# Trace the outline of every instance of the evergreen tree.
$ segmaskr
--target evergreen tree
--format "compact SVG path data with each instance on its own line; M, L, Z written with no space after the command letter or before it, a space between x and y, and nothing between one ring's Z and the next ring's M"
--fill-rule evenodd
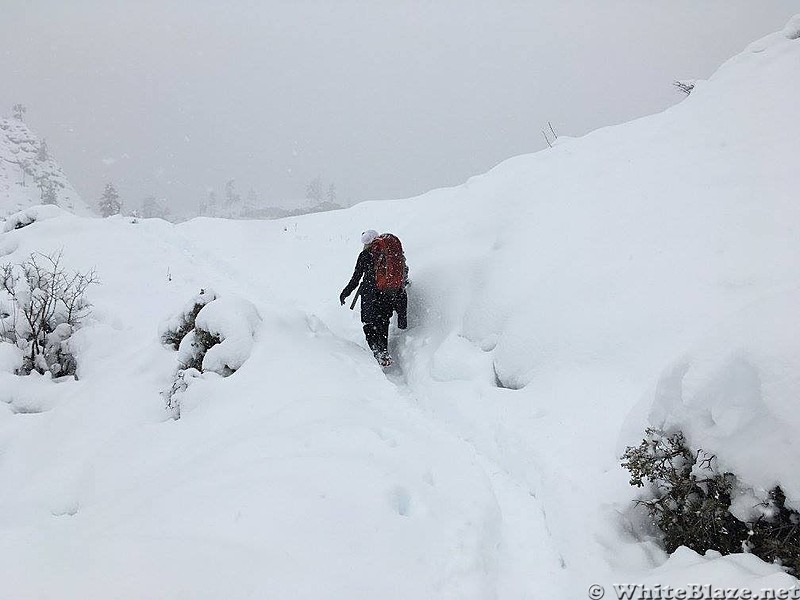
M235 188L235 180L231 179L226 182L225 189L225 212L227 217L233 217L238 216L241 210L241 197L237 192Z
M119 199L119 195L115 187L112 183L107 183L98 205L101 216L105 218L115 215L120 214L122 206Z
M246 215L257 209L259 204L259 200L257 192L252 188L250 188L247 194L246 199L244 203L243 210L243 214Z
M143 200L139 213L142 218L159 218L167 220L170 214L169 210L163 201L158 200L155 196L150 195Z
M306 190L306 199L316 203L322 202L324 195L322 177L317 176L308 183Z
M48 178L42 190L42 200L43 204L52 205L57 205L57 187L56 183L52 181Z
M40 191L40 197L43 204L50 204L54 205L57 204L57 186L55 182L51 180L49 173L43 173L35 178L36 184Z
M16 119L22 121L24 120L24 116L28 109L21 103L17 103L12 106L12 116Z
M22 181L21 183L24 188L27 184L27 177L35 177L35 172L32 165L30 161L23 159L19 163L22 173Z
M208 194L205 210L200 213L204 216L209 216L213 217L218 216L218 203L217 199L216 194L212 189Z
M46 141L45 139L42 139L39 144L37 150L37 161L42 162L42 163L47 161L49 157L49 153Z
M328 188L327 197L327 201L331 203L335 203L336 199L336 191L335 186L332 182Z

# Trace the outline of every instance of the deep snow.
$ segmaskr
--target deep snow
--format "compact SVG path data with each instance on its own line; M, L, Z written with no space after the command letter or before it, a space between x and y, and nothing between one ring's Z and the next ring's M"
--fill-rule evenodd
M262 223L199 219L175 226L160 220L84 219L63 212L0 236L3 260L62 249L71 267L96 270L103 284L92 289L93 317L72 339L79 361L79 381L12 376L12 359L0 348L0 580L8 597L375 598L581 598L592 583L634 582L788 587L797 581L752 556L702 557L683 549L667 559L628 509L635 495L617 458L625 444L638 443L647 424L676 424L759 493L779 481L794 506L800 506L795 405L800 377L796 307L800 305L800 211L796 196L800 133L795 101L800 94L800 21L799 17L785 29L748 47L678 105L663 113L559 143L547 151L510 160L461 186L406 200L362 204L347 210ZM411 271L409 330L390 334L400 371L386 378L364 346L357 314L338 304L366 227L396 233L404 242ZM239 340L241 368L228 378L208 371L181 394L181 419L163 407L179 358L160 343L160 328L203 288L214 288L228 331Z

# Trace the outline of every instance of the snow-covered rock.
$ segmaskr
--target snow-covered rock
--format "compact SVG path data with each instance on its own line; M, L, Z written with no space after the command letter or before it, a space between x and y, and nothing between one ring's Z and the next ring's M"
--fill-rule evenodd
M93 211L89 207L80 197L67 178L62 169L51 155L44 141L36 136L23 121L15 118L0 119L0 217L19 212L31 206L47 203L52 204L79 215L91 215Z

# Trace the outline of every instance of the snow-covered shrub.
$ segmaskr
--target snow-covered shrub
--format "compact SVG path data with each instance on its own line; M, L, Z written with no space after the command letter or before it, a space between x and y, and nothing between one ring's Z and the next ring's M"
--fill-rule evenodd
M719 472L716 466L716 457L701 450L692 451L681 431L668 432L648 427L645 439L637 446L628 447L622 457L622 464L631 474L630 485L649 488L649 496L636 502L646 509L653 523L662 532L665 548L670 554L682 545L702 554L711 549L724 554L743 552L751 553L768 562L781 564L794 574L800 573L800 513L785 506L786 497L780 487L773 488L765 501L754 500L747 511L731 509L735 499L742 496L742 486L735 474ZM736 518L745 514L747 519Z
M207 352L214 346L222 342L222 339L201 328L196 326L193 330L188 333L183 339L178 350L179 354L179 363L182 369L195 369L201 372L203 371L203 362Z
M673 86L680 91L686 95L690 95L694 88L696 84L696 80L677 80L673 82Z
M176 373L170 389L162 393L166 400L166 407L173 412L176 419L180 419L180 395L187 390L191 382L201 376L200 372L192 367L185 369L179 369Z
M248 301L240 298L226 298L218 299L216 293L211 290L202 290L187 305L182 312L166 322L162 327L161 342L178 350L178 362L182 369L193 368L201 372L209 370L224 376L230 375L238 369L249 356L256 331L261 320L254 305Z
M63 322L56 326L54 330L46 335L43 356L48 369L54 376L71 375L75 375L77 368L77 363L69 348L69 340L74 330L73 326L67 322Z
M35 253L19 264L7 264L0 267L0 290L4 296L0 300L0 339L13 344L24 352L24 361L18 372L29 375L34 369L42 374L48 372L58 376L76 374L76 362L69 349L69 338L74 330L88 314L90 306L84 295L89 286L97 282L95 272L69 272L63 267L61 253L50 255Z
M185 336L195 329L195 319L202 308L207 304L216 299L216 293L210 289L201 289L199 293L187 304L183 311L164 323L161 330L161 339L163 344L172 346L174 350L179 350L181 343Z
M176 418L180 418L180 397L191 381L200 377L202 373L210 371L226 378L239 369L251 353L255 335L262 320L252 302L239 298L218 298L213 291L201 290L180 314L166 322L161 335L162 342L178 350L178 367L170 389L164 392L167 408L173 411Z
M202 360L202 371L213 371L223 376L228 376L240 368L250 355L256 333L261 322L261 318L255 306L245 299L227 296L205 306L197 315L195 331L195 343L205 350Z

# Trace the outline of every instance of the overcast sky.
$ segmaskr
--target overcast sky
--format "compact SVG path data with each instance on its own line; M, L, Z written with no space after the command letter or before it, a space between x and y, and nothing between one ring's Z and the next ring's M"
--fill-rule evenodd
M798 0L684 0L418 1L394 0L178 1L0 0L0 107L5 114L16 101L28 106L27 122L45 139L82 195L93 203L107 180L115 181L129 206L154 193L182 206L196 203L209 187L220 189L232 178L243 193L252 186L264 199L302 199L308 181L317 175L336 185L341 201L413 196L433 188L457 184L511 156L544 148L541 132L549 120L560 134L574 136L664 109L682 98L670 85L676 78L704 78L752 40L780 28L800 7Z

